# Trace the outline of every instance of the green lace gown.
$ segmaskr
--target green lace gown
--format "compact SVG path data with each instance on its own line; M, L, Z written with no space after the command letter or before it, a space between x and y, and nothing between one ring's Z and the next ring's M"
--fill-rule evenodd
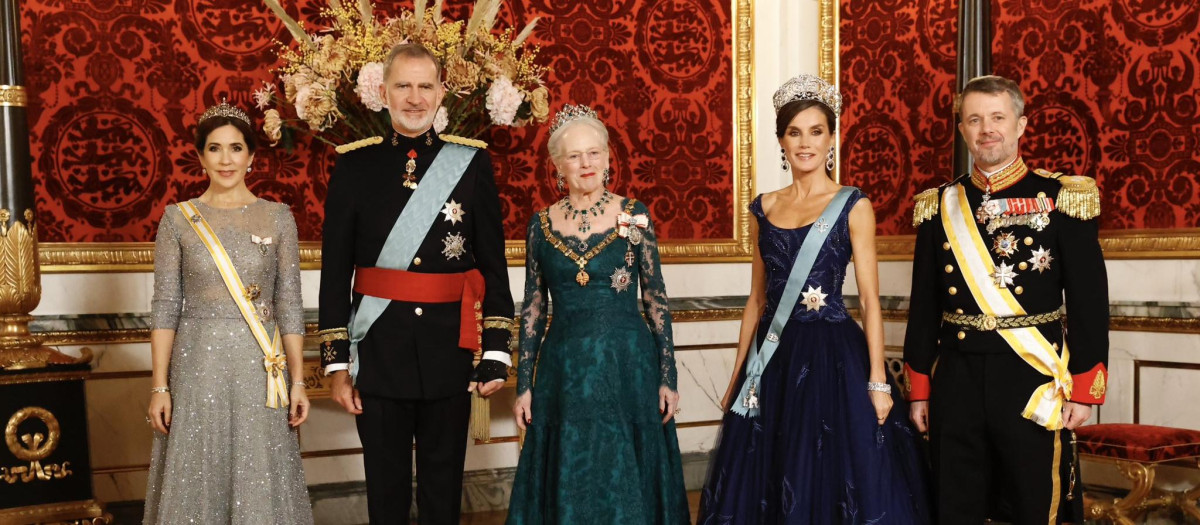
M528 225L526 277L518 369L518 396L532 390L532 421L528 426L512 494L507 524L687 524L689 515L674 420L663 425L658 402L660 385L677 389L670 313L659 264L656 239L645 205L631 199L623 204L626 214L647 216L646 227L625 238L612 229L593 234L585 240L558 237L544 211L535 215ZM580 266L565 251L579 256L594 253L586 265L587 285L579 285ZM547 331L547 291L554 302L553 320ZM631 243L642 233L641 243ZM646 315L639 311L639 298Z

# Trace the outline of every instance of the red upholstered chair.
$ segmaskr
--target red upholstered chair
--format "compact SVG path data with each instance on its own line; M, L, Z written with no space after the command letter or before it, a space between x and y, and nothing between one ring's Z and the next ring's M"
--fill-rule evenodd
M1132 482L1133 488L1125 497L1109 501L1087 500L1087 519L1109 520L1122 525L1133 525L1132 519L1153 508L1175 506L1192 519L1200 521L1200 511L1197 507L1197 500L1200 496L1200 485L1185 491L1168 491L1154 488L1156 466L1164 464L1194 468L1200 468L1200 431L1136 424L1100 424L1080 427L1075 432L1078 454L1084 459L1115 462L1121 474Z

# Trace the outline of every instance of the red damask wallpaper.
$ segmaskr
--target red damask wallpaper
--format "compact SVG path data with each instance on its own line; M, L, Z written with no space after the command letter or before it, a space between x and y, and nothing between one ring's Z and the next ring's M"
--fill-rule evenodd
M1200 5L1190 0L992 0L994 72L1018 80L1026 94L1029 125L1021 149L1031 166L1095 177L1103 193L1102 229L1193 228L1200 224L1200 75ZM881 234L911 234L911 195L949 179L954 128L951 122L958 3L935 0L841 0L841 86L847 100L842 120L844 180L863 188L874 200Z
M207 184L190 144L196 117L223 96L250 111L252 91L273 75L273 41L291 38L262 2L234 0L31 0L20 2L32 152L42 241L150 241L165 205L201 194ZM506 2L500 16L502 26L519 28L534 17L542 17L531 41L542 46L541 58L554 69L547 80L555 110L566 102L592 104L611 129L615 191L646 201L663 237L675 240L732 238L732 7L725 0L599 0L583 2L519 0ZM488 137L503 201L508 239L523 239L524 225L535 210L558 199L546 150L547 126L497 131ZM320 239L322 205L335 154L323 146L302 142L293 153L264 146L258 151L248 185L260 196L292 205L304 241ZM284 2L298 19L313 21L324 0ZM466 19L473 1L448 0L447 15ZM412 3L380 2L376 9L383 17Z

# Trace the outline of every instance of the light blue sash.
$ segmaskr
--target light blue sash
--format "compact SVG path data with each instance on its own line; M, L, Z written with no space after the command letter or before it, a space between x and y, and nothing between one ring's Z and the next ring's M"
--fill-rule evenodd
M407 270L411 261L420 247L450 194L457 185L478 149L448 143L443 146L394 224L377 259L375 266L390 269ZM349 327L350 349L350 375L356 379L359 369L358 344L391 302L387 299L364 295L356 310L351 312Z
M850 187L842 187L823 211L821 215L805 237L784 289L778 306L761 347L757 345L757 339L751 341L750 352L747 360L746 378L740 393L733 403L731 410L740 415L748 417L758 417L759 411L756 390L762 374L779 344L781 334L796 305L816 259L840 213L850 195L856 188Z

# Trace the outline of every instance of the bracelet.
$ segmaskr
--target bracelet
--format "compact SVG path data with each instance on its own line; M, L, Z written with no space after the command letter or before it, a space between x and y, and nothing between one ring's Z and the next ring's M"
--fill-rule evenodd
M884 393L891 394L892 388L890 384L877 382L867 382L867 391L875 391Z
M170 391L169 387L154 387L150 389L151 393L169 393Z

